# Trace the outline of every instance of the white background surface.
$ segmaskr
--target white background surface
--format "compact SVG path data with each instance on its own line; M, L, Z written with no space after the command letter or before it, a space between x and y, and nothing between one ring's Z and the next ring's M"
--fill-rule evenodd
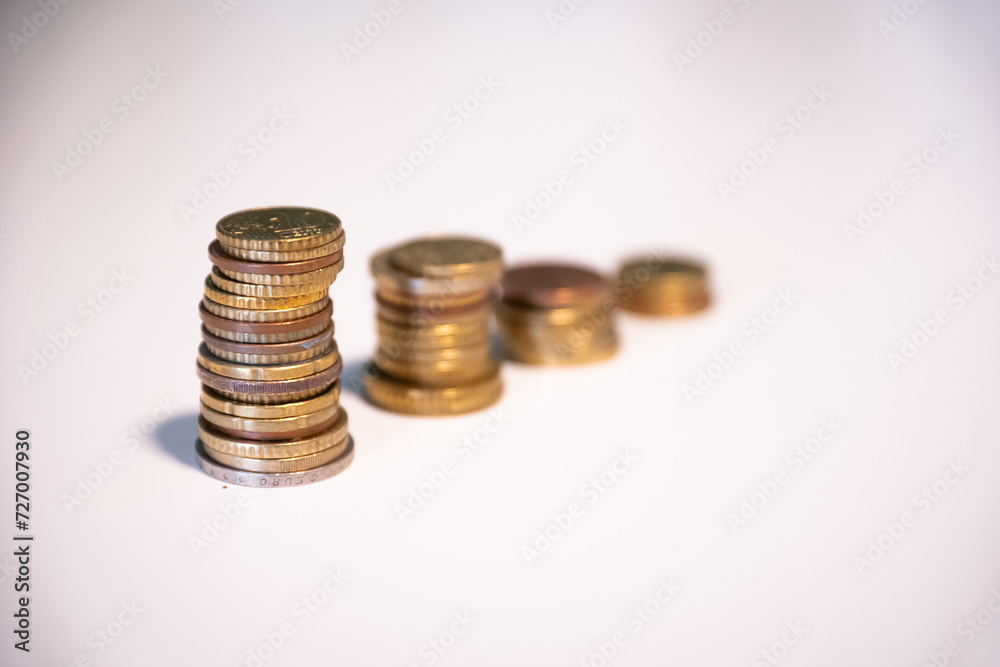
M952 640L961 651L949 664L986 667L1000 661L1000 617L967 642L957 627L1000 590L998 390L1000 280L989 281L961 310L948 294L998 252L998 6L989 2L929 2L885 38L878 26L894 12L890 1L668 3L592 0L552 29L545 15L557 2L471 3L403 0L390 25L348 63L340 48L382 3L246 2L221 18L208 0L182 3L70 2L15 51L8 36L0 49L3 86L0 271L3 288L3 540L13 529L13 447L16 428L32 432L31 654L12 650L13 547L2 548L2 665L166 665L242 665L287 620L295 632L264 665L430 665L426 645L465 610L476 620L435 665L578 665L620 629L628 638L611 665L748 665L796 620L808 629L780 665L921 665ZM627 255L653 247L694 254L710 263L717 302L708 313L682 322L620 317L621 353L608 363L565 371L506 365L505 423L468 462L456 455L454 445L486 424L487 412L452 418L411 418L382 412L345 390L358 457L345 475L296 491L227 488L193 468L198 309L215 220L234 209L278 203L321 207L338 213L347 229L346 268L333 287L337 337L350 377L375 347L370 255L389 244L436 231L476 234L501 243L509 260L571 258L610 272ZM767 308L783 288L798 300L693 404L681 392ZM737 193L722 201L716 183L771 136L780 147ZM405 183L391 190L383 174L439 126L448 137ZM530 566L521 549L574 500L584 503L583 515ZM510 220L563 168L574 182L521 234ZM907 188L877 223L851 243L844 228L897 177ZM448 459L458 471L403 525L393 508ZM940 308L949 320L897 373L886 357ZM790 479L735 535L727 516L778 470ZM672 56L726 7L736 19L681 72ZM186 220L179 209L230 159L242 169L204 210ZM917 521L875 565L860 572L855 559L907 510ZM115 128L72 172L59 179L52 166L106 117ZM571 156L615 117L628 127L586 171L577 172ZM638 634L624 620L666 577L681 589ZM581 497L581 486L626 450L638 459L593 505ZM798 472L785 457L832 416L844 428ZM37 375L23 380L18 369L71 321L80 331ZM960 137L916 182L902 170L947 126ZM500 85L460 127L448 126L443 114L491 75ZM807 100L812 86L826 86L832 97L788 138L774 124ZM266 125L276 107L295 119L251 162L239 145ZM322 585L330 568L350 579L304 624L294 605ZM167 77L124 119L111 104L142 81L147 67L160 67ZM970 469L924 514L912 498L944 474L955 459ZM67 510L64 499L117 449L125 460L81 503ZM190 541L243 493L250 505L197 554ZM93 318L77 308L105 288L117 269L135 277ZM132 451L123 436L153 419L157 399L173 405L170 417ZM39 6L19 0L0 12L3 33L18 31ZM109 646L95 638L133 601L143 611Z

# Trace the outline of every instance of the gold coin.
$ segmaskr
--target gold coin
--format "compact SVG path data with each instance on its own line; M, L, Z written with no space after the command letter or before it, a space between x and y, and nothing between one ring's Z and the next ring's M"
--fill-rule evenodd
M592 363L606 359L612 356L617 352L618 346L617 337L612 334L600 338L589 345L581 346L574 346L561 343L550 344L526 343L515 338L505 337L503 343L505 355L508 359L525 363L541 365L575 365Z
M496 306L496 321L513 325L566 326L573 326L589 320L596 323L608 320L617 309L618 305L614 300L609 298L578 306L551 308L536 308L519 305L500 300Z
M376 281L377 290L423 296L443 298L448 295L463 294L491 289L497 285L502 274L502 269L494 273L464 277L434 278L412 275L398 269L389 261L390 251L385 251L374 256L371 261L371 271Z
M316 426L325 422L336 416L338 420L335 425L342 422L346 430L346 412L338 405L332 405L316 412L289 417L272 419L256 419L231 416L214 410L202 403L200 412L202 417L212 425L225 429L278 435L289 432ZM230 452L235 454L246 455L238 452Z
M302 361L289 364L267 365L252 365L236 363L217 357L211 353L206 343L202 342L199 348L198 357L198 363L210 372L226 377L241 380L266 381L286 380L305 377L322 371L332 367L340 358L335 341L330 350L323 355Z
M413 275L435 278L446 278L499 275L503 269L502 253L499 247L491 243L477 239L458 237L423 238L404 244L392 250L390 256L391 263L403 271Z
M331 387L315 397L302 401L268 405L254 404L230 400L209 387L202 385L201 401L215 411L236 417L242 417L252 419L279 419L317 412L332 406L339 405L341 386L339 378Z
M304 261L326 256L342 250L345 244L346 237L343 233L331 242L320 246L295 250L258 250L231 246L222 242L223 250L228 254L244 260L256 262L274 263Z
M274 458L256 458L234 455L221 450L214 449L202 439L202 443L211 458L224 465L243 471L270 473L301 471L317 467L331 461L341 454L346 450L349 438L345 436L341 440L326 448L309 454L288 457Z
M470 347L478 345L489 345L489 332L487 328L451 335L444 335L403 327L394 327L379 321L377 328L381 345L390 351L396 348L433 351L443 348L458 347Z
M640 296L636 295L632 298L621 302L621 307L631 312L647 315L668 316L681 316L695 313L705 309L712 303L709 294L702 294L696 297L681 299L649 298L644 295Z
M378 354L372 362L383 372L399 379L428 386L448 386L472 382L497 374L499 370L499 362L492 358L488 349L482 357L474 360L445 360L434 362L415 362Z
M328 244L343 233L341 222L334 214L318 209L298 207L262 207L237 212L223 217L216 225L216 235L221 243L235 247L266 251L284 251L305 249Z
M221 390L221 389L216 390L221 396L236 401L264 405L286 404L293 402L303 401L322 393L328 389L329 385L312 388L281 393L265 394L255 394L242 392Z
M206 341L209 351L215 356L230 362L254 365L272 365L296 363L317 357L327 352L333 344L332 338L305 350L279 354L256 354L230 351L221 349Z
M454 346L435 348L421 348L387 345L380 344L375 355L376 360L382 356L398 359L406 363L431 363L441 361L460 361L473 362L488 357L490 353L490 346L489 341L484 341L478 344L466 346Z
M348 417L346 411L338 408L335 412L338 420L329 428L320 433L310 436L286 440L255 440L231 436L216 430L203 418L199 418L198 423L199 437L205 445L216 451L231 455L262 459L274 459L300 456L322 451L338 443L347 435L348 425Z
M282 274L268 274L246 273L219 268L221 272L227 277L233 280L251 284L280 286L309 284L320 282L327 282L332 283L344 266L344 259L342 258L330 266L315 270L302 273Z
M312 293L327 292L334 281L333 280L291 285L268 285L249 283L232 280L223 274L219 267L213 266L210 276L211 283L218 289L233 294L250 297L274 298L295 296Z
M415 295L384 289L380 289L375 292L377 297L387 302L401 306L429 310L463 306L488 300L492 298L492 293L490 289L483 289L464 294L450 294L425 296Z
M503 384L499 373L476 382L454 387L426 387L391 378L369 363L364 372L363 381L368 398L375 404L386 409L407 414L424 415L449 415L467 413L485 408L499 400L503 390Z
M300 319L316 313L327 307L330 298L324 292L319 300L299 306L269 310L254 310L230 307L216 302L207 297L203 300L206 310L215 315L231 320L242 322L264 323L283 322Z
M626 261L619 270L619 286L632 287L631 291L620 290L619 302L623 309L646 314L663 315L684 315L702 310L710 304L705 266L699 263L678 258L651 256Z
M207 277L205 282L204 291L205 296L212 302L237 309L266 310L287 309L314 303L329 295L324 291L279 297L268 297L246 296L230 293L216 288L211 277Z
M409 328L414 335L435 336L470 336L488 334L489 328L489 319L482 318L478 321L474 320L462 323L455 323L437 324L429 326L413 327ZM394 322L388 321L379 316L377 320L378 326L387 325L391 327L396 331L406 330L408 327Z
M295 342L318 334L330 326L330 321L328 320L309 328L300 330L274 333L257 333L235 332L217 328L204 322L205 328L211 333L219 337L236 342L254 344L269 344Z
M468 328L480 326L488 327L492 311L488 304L483 304L483 308L477 308L471 312L449 313L434 314L436 313L413 312L388 308L378 305L376 310L378 318L397 324L417 328L423 328L441 325L453 325Z

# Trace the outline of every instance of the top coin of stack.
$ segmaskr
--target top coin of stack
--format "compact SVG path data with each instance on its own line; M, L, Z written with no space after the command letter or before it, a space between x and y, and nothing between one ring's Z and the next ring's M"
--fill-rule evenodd
M617 337L612 323L616 305L607 282L600 274L585 268L568 264L540 263L511 268L505 274L502 281L503 297L497 307L497 322L507 356L513 360L536 364L573 364L594 362L611 356L617 349Z
M619 270L619 281L623 288L619 297L619 304L626 310L649 315L673 316L690 314L707 308L711 300L707 284L706 269L702 264L691 261L657 256L650 256L626 261Z
M205 283L201 310L203 344L199 350L197 372L203 384L197 450L199 465L212 476L230 483L261 487L297 485L331 477L346 468L353 458L353 441L347 431L347 413L339 406L341 359L333 336L332 307L327 291L343 266L344 233L339 218L322 210L292 207L273 207L243 211L224 217L216 226L217 239L208 247L213 268Z
M414 241L376 255L370 264L376 283L378 348L372 363L366 369L364 380L366 391L372 402L387 409L410 414L431 415L459 414L484 408L499 399L502 389L498 362L491 355L489 329L496 285L502 273L502 254L497 246L481 240L457 237L441 237Z

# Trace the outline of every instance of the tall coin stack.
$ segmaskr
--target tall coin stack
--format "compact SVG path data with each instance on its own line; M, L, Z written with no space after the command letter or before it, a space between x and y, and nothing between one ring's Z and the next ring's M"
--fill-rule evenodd
M506 354L512 360L533 364L580 364L602 360L614 354L618 345L613 319L617 305L606 280L598 273L575 265L546 263L525 265L509 269L504 275L502 283L503 297L497 307L498 327Z
M378 406L397 412L422 415L447 415L465 413L485 408L498 400L502 392L499 363L492 355L490 345L490 326L497 285L503 270L502 252L496 245L481 240L456 237L443 237L417 240L378 254L372 260L371 269L376 281L378 348L372 362L365 368L364 383L369 399Z
M343 266L344 233L339 218L322 210L293 207L269 207L238 212L222 218L216 225L217 240L208 247L213 270L206 280L200 309L203 342L198 353L197 373L203 385L196 451L199 467L213 477L232 484L257 487L295 486L327 479L348 468L354 456L353 438L348 433L348 416L339 403L342 362L334 339L333 308L327 291Z
M637 258L624 262L619 271L619 281L624 288L618 300L622 308L637 313L667 317L691 314L707 308L711 302L705 266L697 262L669 257L650 256L642 258Z

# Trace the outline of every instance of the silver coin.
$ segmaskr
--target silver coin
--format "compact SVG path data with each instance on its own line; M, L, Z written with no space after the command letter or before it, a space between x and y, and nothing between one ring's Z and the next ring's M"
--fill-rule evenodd
M199 466L203 471L217 480L236 485L259 488L294 487L326 480L344 471L352 463L354 454L354 438L348 434L348 443L344 453L332 461L321 466L304 471L280 473L266 473L246 472L219 464L210 457L200 439L196 440L195 447L196 458Z

